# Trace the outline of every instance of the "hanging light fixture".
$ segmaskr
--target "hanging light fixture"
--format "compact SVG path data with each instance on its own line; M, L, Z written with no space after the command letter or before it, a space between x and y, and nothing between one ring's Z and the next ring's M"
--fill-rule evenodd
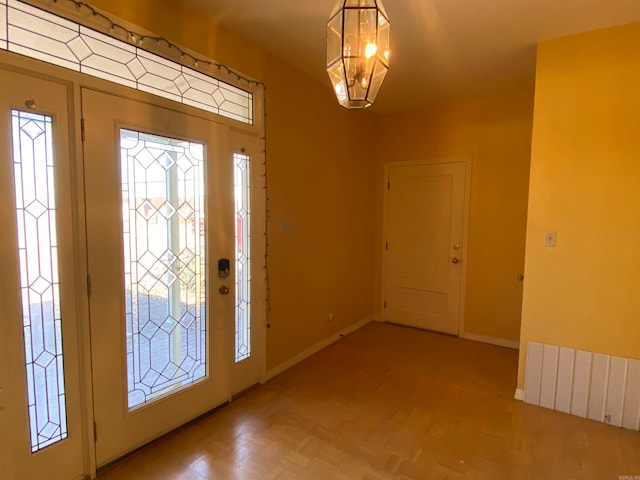
M372 105L389 68L389 39L390 23L380 0L340 0L327 25L327 70L339 103L346 108L365 108Z

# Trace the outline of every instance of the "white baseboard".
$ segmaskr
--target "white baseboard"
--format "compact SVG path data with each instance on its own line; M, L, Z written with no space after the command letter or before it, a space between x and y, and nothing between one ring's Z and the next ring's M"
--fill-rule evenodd
M279 364L266 372L264 380L265 382L269 380L307 358L337 341L341 338L350 334L363 327L376 319L372 316L355 323L331 336L315 344L286 361Z
M514 399L522 401L524 401L525 397L525 393L524 389L516 389L514 397Z
M461 338L479 342L486 343L509 348L519 350L520 345L518 341L509 340L500 338L494 337L485 336L476 334L463 332L458 336Z

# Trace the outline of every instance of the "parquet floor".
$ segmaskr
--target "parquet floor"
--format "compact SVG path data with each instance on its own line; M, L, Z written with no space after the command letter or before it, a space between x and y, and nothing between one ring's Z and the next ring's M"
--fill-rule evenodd
M259 480L276 479L354 479L373 480L396 479L454 480L463 479L509 480L580 479L613 480L640 477L640 434L514 401L517 361L516 351L389 324L372 323L269 381L245 393L229 405L149 445L101 474L99 480L158 479L184 480L223 479Z

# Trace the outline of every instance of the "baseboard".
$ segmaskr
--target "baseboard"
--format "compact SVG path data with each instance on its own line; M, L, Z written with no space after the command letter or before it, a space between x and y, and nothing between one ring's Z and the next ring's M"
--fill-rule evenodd
M522 401L524 401L525 397L525 393L524 389L516 389L514 397L514 399Z
M520 345L518 341L515 341L494 337L485 336L471 333L460 333L459 337L461 338L480 342L509 348L519 350Z
M354 332L375 320L373 315L353 324L339 332L317 343L284 362L267 371L264 380L265 382L269 380L307 358L323 349L342 338Z

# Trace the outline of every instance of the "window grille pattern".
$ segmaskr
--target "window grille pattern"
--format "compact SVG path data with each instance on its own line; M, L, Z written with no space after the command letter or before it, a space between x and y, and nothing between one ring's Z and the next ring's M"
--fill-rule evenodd
M73 22L15 0L0 0L0 48L17 53L166 98L248 124L253 124L253 97L251 93L132 45Z
M126 318L128 386L128 404L131 409L184 388L204 378L207 374L205 270L204 145L122 129L120 133Z
M250 287L251 274L250 265L250 164L248 155L234 154L234 188L236 219L235 233L236 247L236 299L235 359L236 363L251 357Z
M20 273L20 285L26 370L31 447L33 453L67 437L64 373L62 344L55 200L52 117L12 109L12 143Z

